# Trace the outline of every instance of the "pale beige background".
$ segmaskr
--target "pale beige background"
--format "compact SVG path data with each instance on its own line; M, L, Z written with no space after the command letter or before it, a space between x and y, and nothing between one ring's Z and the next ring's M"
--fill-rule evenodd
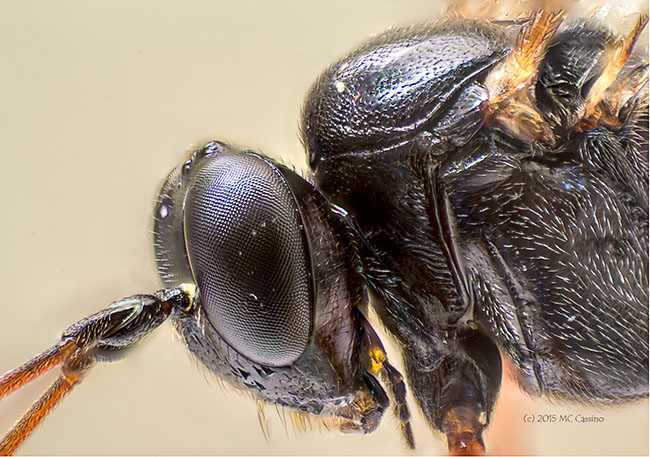
M326 65L372 34L391 26L435 18L439 8L434 1L293 2L215 1L0 1L0 207L2 211L0 230L0 373L53 344L64 327L119 297L157 289L150 236L152 202L163 177L193 147L213 138L244 144L301 167L303 154L296 134L301 101L311 82ZM95 368L88 378L33 436L20 452L30 454L405 454L390 412L377 432L369 436L346 436L334 431L296 434L290 426L286 431L272 408L266 408L271 430L268 443L260 430L254 401L225 391L198 370L166 324L122 362ZM522 422L523 414L594 414L594 409L530 400L507 382L486 441L491 452L585 454L648 453L648 404L596 411L606 419L601 425L530 425ZM7 429L53 377L49 377L0 402L0 433ZM417 417L415 429L420 454L445 452L442 444Z

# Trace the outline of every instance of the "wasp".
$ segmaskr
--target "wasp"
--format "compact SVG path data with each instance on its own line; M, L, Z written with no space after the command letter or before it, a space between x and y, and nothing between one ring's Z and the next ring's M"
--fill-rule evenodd
M155 211L155 246L158 269L166 288L154 294L128 297L70 327L56 346L2 379L7 393L54 365L63 364L62 376L36 410L45 412L96 363L120 358L125 350L170 317L189 350L217 375L265 400L331 419L330 425L346 431L373 432L385 410L393 409L407 446L414 446L406 395L407 386L432 428L443 434L453 452L480 452L500 385L502 357L513 363L521 385L529 392L569 400L603 403L633 401L647 396L647 234L647 124L647 66L629 59L643 20L625 37L590 22L564 20L562 12L541 10L514 24L455 18L432 25L393 30L373 40L331 66L315 83L305 102L302 132L316 186L261 154L213 141L172 171L160 192ZM396 338L404 360L404 376L391 364L380 339L367 318L369 293L381 321ZM32 429L40 413L29 414L4 440L6 452ZM618 307L594 305L617 298Z

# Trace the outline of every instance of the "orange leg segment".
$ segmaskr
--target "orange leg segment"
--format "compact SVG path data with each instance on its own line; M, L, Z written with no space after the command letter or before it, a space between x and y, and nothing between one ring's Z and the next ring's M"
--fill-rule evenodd
M481 455L485 454L485 447L481 435L485 424L472 408L462 406L458 406L451 409L445 413L441 429L445 434L447 441L449 452L453 455Z

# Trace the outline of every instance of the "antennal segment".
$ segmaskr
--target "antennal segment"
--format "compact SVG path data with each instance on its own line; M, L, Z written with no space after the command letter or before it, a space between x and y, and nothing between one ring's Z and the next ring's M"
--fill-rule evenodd
M174 312L183 313L188 312L194 305L195 285L181 285L180 287L160 290L151 295L136 295L114 302L104 310L82 319L71 326L65 331L57 344L0 378L0 399L1 399L58 365L63 364L61 375L33 405L5 436L0 442L0 455L11 455L24 441L84 376L95 363L116 360L115 354L133 345L159 326Z

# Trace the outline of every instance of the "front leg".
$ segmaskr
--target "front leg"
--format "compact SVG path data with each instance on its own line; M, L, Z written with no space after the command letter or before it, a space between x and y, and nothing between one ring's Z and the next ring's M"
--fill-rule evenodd
M484 452L482 433L489 421L500 387L502 372L501 358L497 346L484 332L473 324L457 332L440 331L423 333L418 327L424 316L418 315L411 310L406 313L400 313L408 306L396 299L390 292L375 300L380 318L399 342L406 375L414 396L431 427L443 433L446 438L450 452L457 454L475 454ZM390 304L385 299L392 300Z
M470 333L443 345L446 352L436 352L426 348L404 348L403 353L408 378L421 408L431 425L445 434L450 452L457 454L472 454L481 453L484 449L482 435L483 429L487 426L501 384L501 361L498 349L490 339L479 331L470 331Z

